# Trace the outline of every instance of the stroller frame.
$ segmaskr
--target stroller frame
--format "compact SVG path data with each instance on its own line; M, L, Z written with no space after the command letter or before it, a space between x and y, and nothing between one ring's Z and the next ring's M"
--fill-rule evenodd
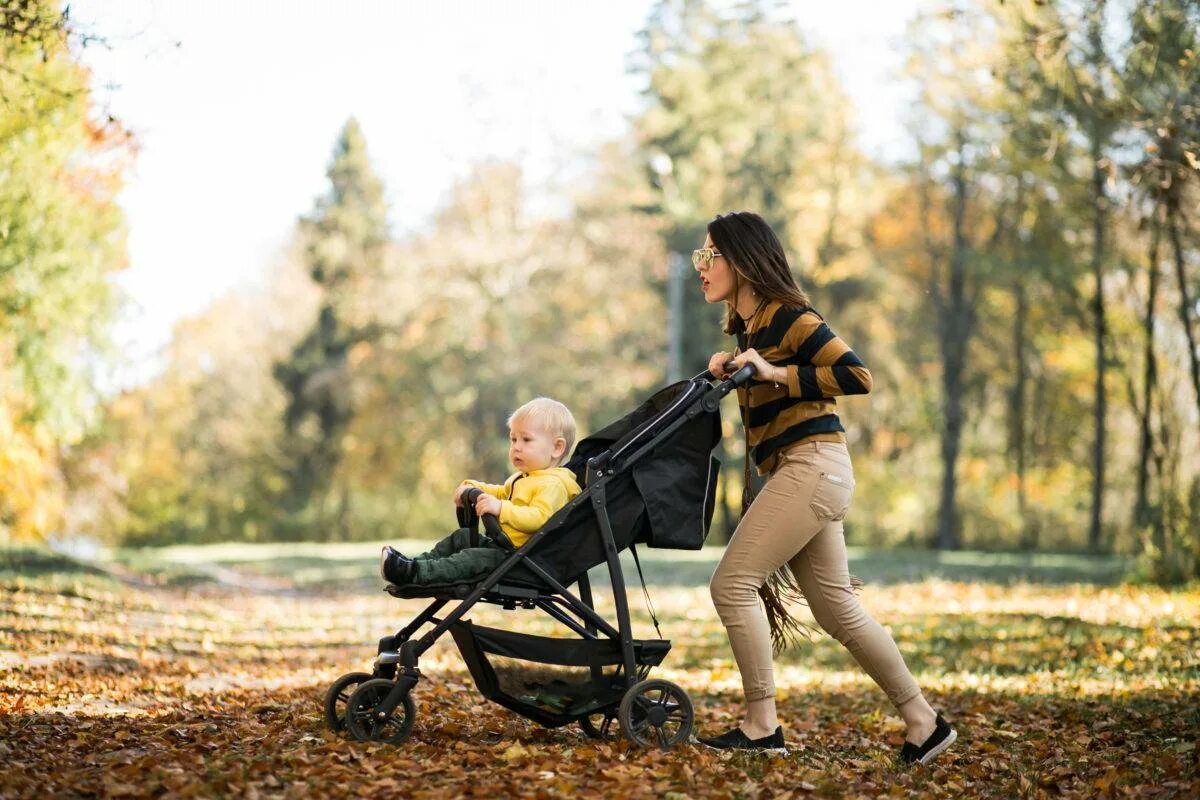
M472 509L479 489L465 491L463 507L459 509L460 523L477 534L481 520L488 537L508 553L503 562L463 595L465 585L438 587L386 586L387 592L399 598L432 597L431 602L404 627L380 640L372 673L348 673L332 685L326 699L326 718L336 731L348 724L355 738L400 743L410 735L415 711L409 694L422 677L418 661L448 630L458 640L465 615L480 601L508 607L538 608L580 637L563 642L612 642L619 648L619 660L603 662L620 670L612 680L623 682L624 694L618 713L616 698L574 713L540 715L528 708L507 707L550 728L578 721L589 735L599 735L588 717L604 713L606 730L614 715L634 741L645 746L656 742L646 737L647 725L655 726L664 713L681 719L680 708L686 711L685 739L691 730L692 708L685 691L668 681L645 681L650 669L662 661L670 647L669 640L634 640L623 568L607 507L607 487L617 474L630 468L686 423L703 413L715 413L726 394L749 380L753 370L748 366L716 385L708 371L694 377L669 407L647 420L620 444L586 460L585 489L567 507L589 502L600 533L618 621L615 627L594 610L591 584L586 570L576 579L577 595L528 555L538 544L560 527L567 514L557 515L518 548L513 546L492 514L479 518ZM518 563L524 563L550 591L502 582ZM396 733L387 733L388 722L403 704L405 717ZM599 678L604 667L590 663L593 679ZM346 701L346 717L340 717L336 701ZM447 615L437 616L453 600L460 600ZM664 740L660 728L658 745L668 747L678 742ZM418 638L413 638L429 623L434 626ZM650 691L658 691L657 699L646 697ZM636 557L635 543L628 545ZM351 686L359 687L346 697Z

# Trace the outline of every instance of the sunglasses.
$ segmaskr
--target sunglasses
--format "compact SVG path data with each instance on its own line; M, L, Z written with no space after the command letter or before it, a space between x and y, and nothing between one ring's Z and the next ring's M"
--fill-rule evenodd
M723 255L721 253L711 248L702 248L693 251L691 258L693 265L697 270L704 271L709 270L712 266L714 259Z

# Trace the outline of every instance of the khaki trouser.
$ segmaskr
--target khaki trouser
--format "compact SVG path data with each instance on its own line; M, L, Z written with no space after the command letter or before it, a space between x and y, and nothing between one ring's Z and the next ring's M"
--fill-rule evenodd
M712 599L729 637L748 702L774 696L772 647L766 615L757 593L771 573L786 563L790 567L818 624L844 646L897 707L921 693L891 636L863 610L850 584L842 521L849 509L854 483L851 461L844 443L809 441L794 445L780 454L772 474L744 516L709 584Z

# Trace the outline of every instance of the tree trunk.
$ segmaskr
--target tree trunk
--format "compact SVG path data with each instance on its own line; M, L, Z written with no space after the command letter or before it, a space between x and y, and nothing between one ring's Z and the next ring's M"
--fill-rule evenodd
M1178 227L1177 209L1169 205L1167 213L1168 217L1168 230L1171 240L1175 266L1176 277L1179 287L1179 315L1186 338L1192 383L1198 410L1200 410L1200 355L1198 355L1191 313L1195 303L1190 295L1186 277L1184 257Z
M1140 435L1137 489L1133 519L1135 527L1141 527L1149 521L1149 506L1148 495L1150 459L1153 444L1151 424L1154 392L1157 379L1157 365L1154 347L1154 327L1158 290L1159 267L1158 254L1161 230L1161 225L1158 219L1159 209L1155 209L1149 256L1147 298L1143 323L1144 349L1143 378L1143 397L1138 409L1140 420Z
M1014 286L1015 302L1015 312L1013 322L1013 336L1015 371L1014 381L1010 401L1010 448L1015 462L1018 517L1020 523L1022 544L1027 549L1034 549L1037 545L1035 532L1028 522L1026 487L1026 436L1025 423L1028 374L1026 347L1026 328L1028 313L1028 293L1024 282L1018 278Z
M1093 167L1092 203L1093 207L1093 240L1092 267L1095 294L1093 300L1094 335L1096 356L1096 367L1093 450L1092 454L1093 478L1091 516L1088 539L1089 547L1093 552L1099 552L1103 546L1102 525L1105 461L1105 423L1107 407L1106 382L1106 323L1103 290L1103 268L1105 253L1104 235L1106 215L1105 173L1101 164L1102 154L1099 134L1094 132L1092 149Z
M938 326L943 364L943 427L941 449L943 468L936 545L941 550L957 549L960 545L957 506L957 480L956 471L964 422L962 384L970 317L966 289L966 241L964 227L967 191L964 162L965 140L960 130L958 134L958 157L953 176L954 195L953 240L945 302Z

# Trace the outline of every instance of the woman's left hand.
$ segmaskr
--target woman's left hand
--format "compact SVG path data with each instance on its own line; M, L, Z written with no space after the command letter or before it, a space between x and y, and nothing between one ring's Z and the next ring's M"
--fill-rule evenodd
M734 357L733 362L735 366L732 372L736 371L747 364L754 365L754 377L762 381L771 381L777 378L777 368L767 362L755 349L751 348Z

